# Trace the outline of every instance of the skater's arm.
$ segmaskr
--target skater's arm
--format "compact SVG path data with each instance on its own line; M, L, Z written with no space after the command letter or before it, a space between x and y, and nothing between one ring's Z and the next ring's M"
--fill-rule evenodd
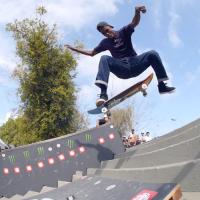
M67 44L65 45L64 46L69 49L78 53L80 53L84 55L91 56L93 56L97 54L94 50L85 50L76 48L71 46Z
M139 24L140 20L140 12L145 13L146 11L146 10L145 6L136 6L135 9L135 14L133 18L131 23L134 27L134 28Z

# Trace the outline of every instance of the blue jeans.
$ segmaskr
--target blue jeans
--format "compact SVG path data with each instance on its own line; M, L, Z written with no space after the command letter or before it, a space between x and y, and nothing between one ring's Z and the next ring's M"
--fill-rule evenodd
M95 83L99 88L103 85L108 86L109 77L110 73L111 72L117 76L119 78L123 79L127 79L138 76L139 75L143 72L151 65L157 77L158 81L158 82L168 80L168 77L159 55L156 51L152 50L147 52L140 55L118 59L107 55L103 55L100 60L99 65L98 73L97 74Z

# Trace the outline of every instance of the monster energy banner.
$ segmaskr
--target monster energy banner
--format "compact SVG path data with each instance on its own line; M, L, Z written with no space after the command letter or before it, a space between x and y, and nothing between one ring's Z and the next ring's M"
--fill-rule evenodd
M0 196L10 197L16 194L24 194L30 190L35 191L40 191L43 186L57 187L58 180L70 182L72 180L72 176L78 171L82 171L85 176L87 168L95 168L99 167L102 160L108 160L113 159L114 155L123 153L124 149L120 136L113 127L113 126L109 124L107 125L85 131L72 134L62 137L45 141L38 143L1 152L0 155Z

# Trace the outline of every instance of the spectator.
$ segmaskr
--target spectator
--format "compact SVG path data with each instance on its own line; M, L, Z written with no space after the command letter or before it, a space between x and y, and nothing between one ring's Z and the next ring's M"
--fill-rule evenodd
M134 130L135 129L131 129L131 132L129 136L128 137L128 145L127 146L129 147L134 146L140 143L139 140L138 134L137 136Z
M134 134L130 136L129 140L130 146L134 146L138 144L139 137L137 136L139 135Z
M127 137L128 136L123 136L122 139L123 144L126 148L130 147L129 141Z
M135 146L137 142L137 135L135 133L134 129L131 129L131 132L128 138L130 146Z
M139 137L140 143L144 143L145 141L144 133L142 131L140 138Z
M149 131L148 133L147 131L144 137L145 142L148 142L152 140L152 136L151 138Z

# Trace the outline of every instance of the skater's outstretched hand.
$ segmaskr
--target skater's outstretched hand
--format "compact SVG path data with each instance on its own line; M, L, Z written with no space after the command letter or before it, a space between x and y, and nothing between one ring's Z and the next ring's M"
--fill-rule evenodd
M84 55L93 56L97 54L94 50L86 50L74 47L70 46L72 45L66 44L65 43L64 47L69 49L78 53L80 53Z
M141 13L139 12L146 13L146 7L144 6L136 6L135 9L136 12Z
M140 20L140 13L143 12L141 13L146 13L146 7L144 6L136 6L135 9L135 14L132 20L131 24L132 24L134 28L139 24Z

